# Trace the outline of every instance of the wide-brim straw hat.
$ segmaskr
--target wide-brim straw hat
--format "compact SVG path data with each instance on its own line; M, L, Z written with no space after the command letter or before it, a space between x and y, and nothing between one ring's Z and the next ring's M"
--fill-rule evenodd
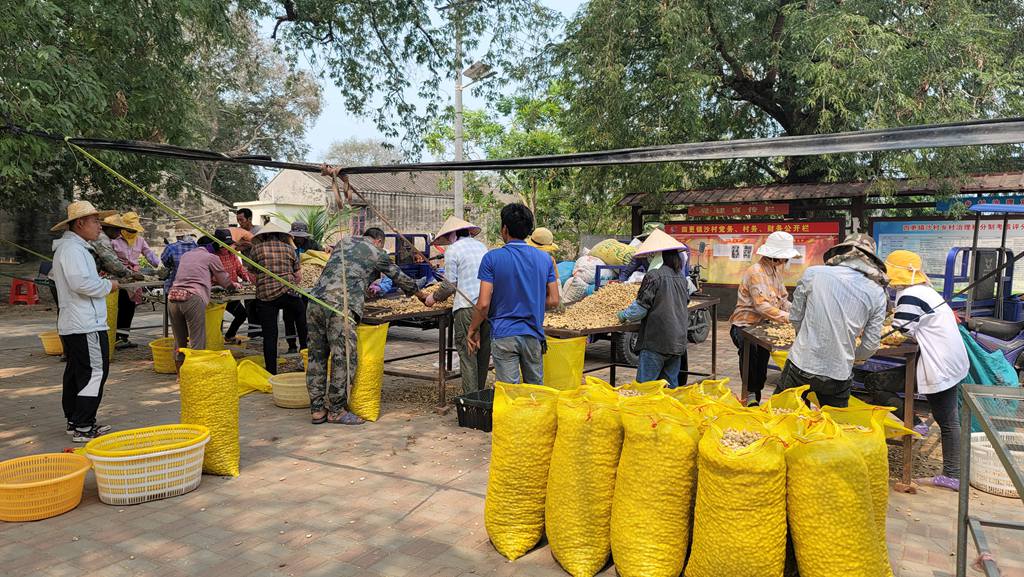
M258 232L254 234L254 237L258 237L270 234L274 234L276 233L291 236L291 232L290 228L285 228L277 223L271 222L262 226Z
M441 228L435 236L435 240L431 243L436 246L443 246L449 244L447 236L451 233L461 230L469 230L471 236L477 236L481 231L480 227L454 216L449 216Z
M895 250L885 259L886 271L891 285L904 286L911 286L921 284L932 284L924 270L921 257L912 251L902 250Z
M121 215L115 214L102 219L102 226L116 228L121 230L136 231L136 229L126 222Z
M784 231L775 231L768 236L765 243L760 246L755 253L761 256L774 259L791 259L800 256L800 252L794 248L794 239L792 235Z
M121 217L126 224L136 232L141 233L145 232L145 230L141 223L141 219L137 213L133 211L122 213Z
M526 240L527 244L539 249L547 251L557 250L558 246L554 242L553 233L547 227L540 227L535 229L531 235Z
M852 235L843 242L835 245L827 250L823 256L823 261L827 263L831 259L835 256L853 251L879 267L881 272L885 272L886 268L885 262L878 257L875 252L875 244L873 239L870 235L863 233L858 233Z
M69 222L77 219L95 215L102 219L112 215L117 214L117 211L109 210L103 211L96 209L92 203L88 201L76 201L71 203L67 207L67 218L53 226L50 230L56 232L65 229Z
M650 234L646 240L639 246L633 256L638 256L666 251L677 250L687 250L686 245L671 236L660 229L655 229Z
M196 233L196 229L191 225L183 221L179 221L175 223L174 230L175 236L192 235Z

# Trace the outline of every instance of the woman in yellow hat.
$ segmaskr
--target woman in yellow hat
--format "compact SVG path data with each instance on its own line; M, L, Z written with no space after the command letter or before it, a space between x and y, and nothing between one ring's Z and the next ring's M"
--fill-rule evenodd
M103 220L120 228L120 235L111 238L111 244L118 257L132 273L140 273L140 257L144 256L152 267L158 266L159 258L142 235L144 231L138 214L134 212L127 212L122 215L114 215ZM137 347L128 339L137 305L142 303L142 289L136 289L130 292L121 288L118 299L117 334L115 347L119 349Z
M897 290L893 327L918 343L920 356L917 366L917 389L927 397L933 415L940 428L943 463L942 474L919 482L958 491L960 482L959 457L960 423L958 409L957 385L967 376L970 366L969 359L953 311L930 285L930 281L924 271L921 257L912 251L899 250L891 252L885 262L891 286Z

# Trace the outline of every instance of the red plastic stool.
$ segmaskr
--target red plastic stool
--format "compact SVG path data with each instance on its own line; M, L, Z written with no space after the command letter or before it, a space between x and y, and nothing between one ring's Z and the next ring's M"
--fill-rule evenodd
M20 303L30 305L34 305L39 303L36 284L34 282L18 279L12 279L10 290L9 304L15 304Z

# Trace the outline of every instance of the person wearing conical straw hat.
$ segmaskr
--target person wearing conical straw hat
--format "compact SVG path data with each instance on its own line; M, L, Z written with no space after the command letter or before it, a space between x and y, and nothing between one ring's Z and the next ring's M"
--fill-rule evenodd
M796 331L796 337L790 349L776 392L808 384L822 406L847 407L852 385L852 369L855 361L869 359L880 346L881 329L885 319L888 302L885 292L888 281L885 264L875 253L875 243L868 234L858 233L827 250L823 256L826 265L807 267L794 292L789 318Z
M641 322L638 338L638 363L636 381L643 382L663 379L668 381L670 389L679 386L679 376L682 359L686 352L688 321L688 288L687 279L683 272L683 259L680 252L686 250L686 246L660 229L655 229L637 249L636 256L647 256L650 263L634 304L617 314L621 322Z
M757 346L747 346L742 336L742 329L767 321L783 324L789 323L789 296L783 280L783 272L789 260L801 255L794 247L794 237L785 231L776 231L771 233L756 252L761 258L743 273L737 289L737 304L730 318L730 336L739 353L739 365L742 371L745 354L749 354L747 390L752 394L747 403L753 406L760 404L762 392L766 380L770 350Z
M970 369L969 357L953 311L932 287L924 270L921 257L912 251L897 250L889 254L885 262L891 286L897 291L893 327L917 343L920 349L920 359L917 365L917 389L927 397L929 407L941 431L942 471L940 475L917 480L920 484L960 490L960 426L957 385L967 377Z
M134 212L127 212L122 215L114 215L104 219L104 223L114 223L120 228L119 235L111 239L111 244L119 259L136 275L140 275L140 257L144 256L151 265L156 266L160 259L150 247L142 234L144 231L138 214ZM133 348L138 346L128 340L137 305L142 303L142 289L136 289L130 293L122 288L118 301L116 349Z
M625 282L635 273L645 271L647 264L647 259L646 255L637 256L634 252L634 255L626 266L620 269L618 275L618 281ZM660 222L649 222L644 225L643 233L635 237L628 245L632 247L638 247L642 242L646 240L654 230L664 230L664 225Z
M66 364L63 377L63 406L68 425L67 430L73 437L73 442L87 442L109 431L111 427L97 424L96 417L109 371L109 349L106 296L119 290L118 281L105 279L99 276L89 243L96 240L101 232L101 218L111 215L114 211L98 211L89 201L76 201L68 205L66 219L56 224L51 230L64 232L53 244L54 254L51 275L58 294L58 330L66 357Z
M459 355L463 392L468 393L485 388L491 353L490 339L491 329L489 321L484 321L480 327L481 347L474 352L470 352L466 340L468 329L472 321L473 309L477 302L480 291L480 281L478 277L481 262L488 249L484 244L475 238L482 228L451 215L438 232L432 244L436 246L446 246L444 271L446 282L433 294L427 297L425 305L431 306L454 295L452 307L455 345Z

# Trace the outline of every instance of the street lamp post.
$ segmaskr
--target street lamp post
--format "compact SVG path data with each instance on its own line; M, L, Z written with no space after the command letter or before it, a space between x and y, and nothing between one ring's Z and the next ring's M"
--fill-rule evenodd
M457 27L456 32L455 61L456 70L454 103L455 111L454 143L455 151L455 161L460 162L464 160L463 119L462 91L473 84L496 74L489 66L481 62L476 62L464 71L462 70L461 29ZM456 170L454 177L454 215L458 218L464 218L464 179L462 170ZM463 86L462 76L468 77L471 81Z

